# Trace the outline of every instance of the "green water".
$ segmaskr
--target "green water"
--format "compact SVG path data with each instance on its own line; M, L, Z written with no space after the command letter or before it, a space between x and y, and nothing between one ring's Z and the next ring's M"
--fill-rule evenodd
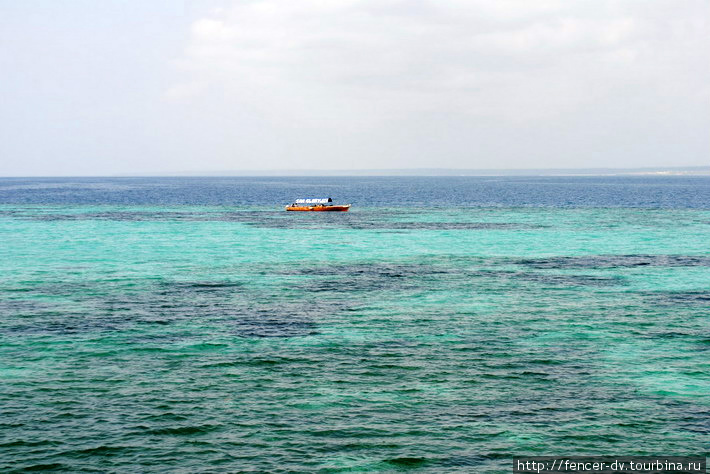
M414 469L426 472L509 472L513 455L707 454L710 443L710 211L696 210L491 208L433 209L357 209L348 215L294 215L263 208L99 206L5 206L0 221L0 470L51 469L78 472L384 471Z

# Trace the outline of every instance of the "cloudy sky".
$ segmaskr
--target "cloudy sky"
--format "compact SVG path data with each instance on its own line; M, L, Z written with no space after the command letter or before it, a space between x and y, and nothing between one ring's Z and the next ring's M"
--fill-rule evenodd
M704 0L105 0L0 0L0 175L101 175L242 170L406 168L540 168L694 166L710 165L710 2Z

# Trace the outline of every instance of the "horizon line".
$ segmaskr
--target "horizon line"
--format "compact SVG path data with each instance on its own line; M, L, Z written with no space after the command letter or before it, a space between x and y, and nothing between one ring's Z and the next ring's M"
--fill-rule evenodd
M0 178L129 178L152 177L278 177L312 177L327 176L331 177L364 176L487 176L583 176L626 175L661 176L696 176L710 175L710 165L706 166L632 167L611 168L607 167L589 168L430 168L393 168L371 169L340 169L326 170L320 169L228 170L213 170L101 174L11 175L1 175Z

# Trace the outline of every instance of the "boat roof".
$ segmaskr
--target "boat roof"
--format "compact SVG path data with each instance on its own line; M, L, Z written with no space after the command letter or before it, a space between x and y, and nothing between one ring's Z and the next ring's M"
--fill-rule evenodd
M296 198L295 203L302 204L325 204L333 201L332 200L331 198L308 198L306 199L297 199Z

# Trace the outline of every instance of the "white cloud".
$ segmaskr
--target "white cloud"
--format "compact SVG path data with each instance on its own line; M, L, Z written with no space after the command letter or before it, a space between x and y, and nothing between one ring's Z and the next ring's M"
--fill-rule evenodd
M277 128L298 122L301 126L358 133L417 116L467 121L495 120L514 124L573 119L586 108L602 109L607 102L614 111L620 94L627 100L651 100L662 94L685 103L707 98L709 71L707 4L700 0L678 2L627 0L532 1L526 0L252 0L237 2L193 23L184 56L177 63L181 77L166 94L171 100L192 103L211 100L254 114L258 119Z

